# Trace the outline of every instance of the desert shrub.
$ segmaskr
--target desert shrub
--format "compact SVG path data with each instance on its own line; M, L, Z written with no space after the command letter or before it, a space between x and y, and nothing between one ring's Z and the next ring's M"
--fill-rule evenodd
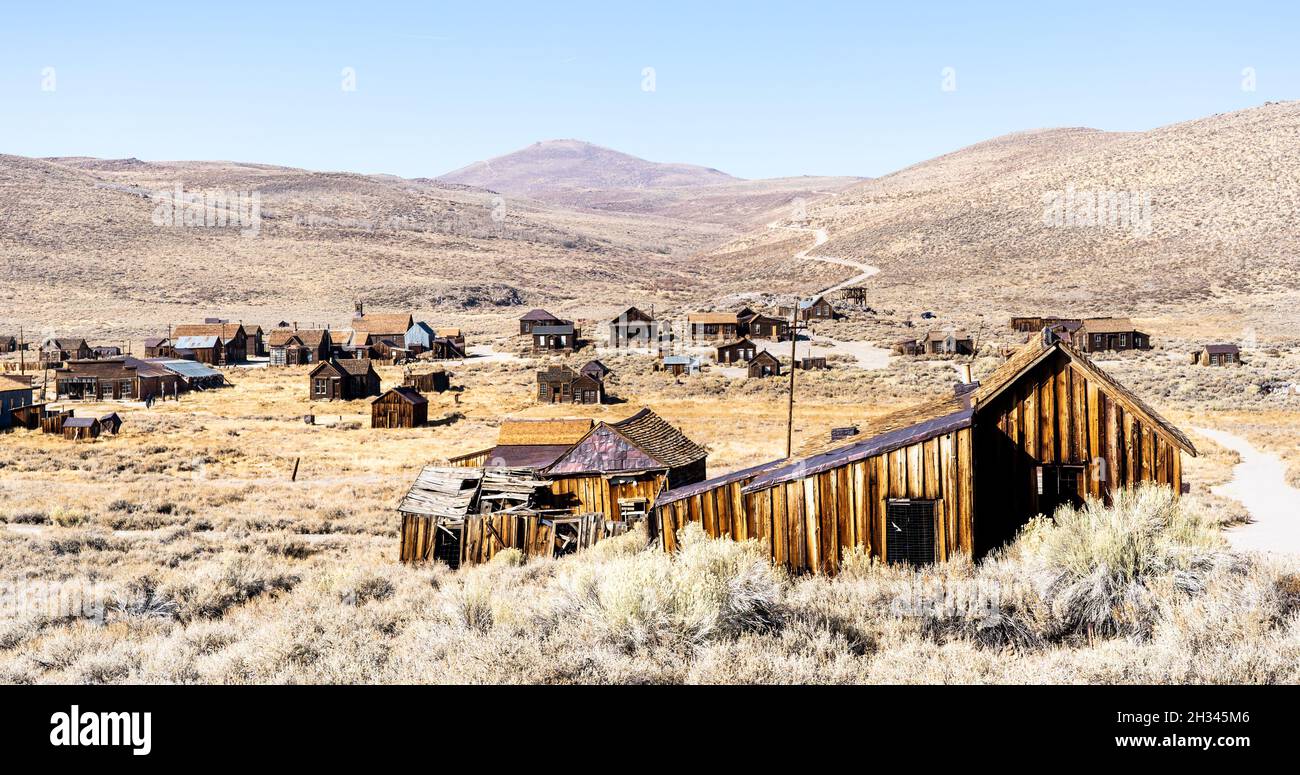
M178 616L183 620L202 618L219 618L228 610L264 593L290 590L298 583L299 577L281 572L262 554L230 555L220 565L204 566L197 574L181 576L162 586L159 593L163 598L176 601Z
M516 548L510 547L497 552L489 561L493 564L507 566L518 566L523 564L525 559L523 552Z
M64 527L73 527L84 524L87 520L87 515L83 512L77 509L61 506L59 506L50 512L50 521L59 526Z

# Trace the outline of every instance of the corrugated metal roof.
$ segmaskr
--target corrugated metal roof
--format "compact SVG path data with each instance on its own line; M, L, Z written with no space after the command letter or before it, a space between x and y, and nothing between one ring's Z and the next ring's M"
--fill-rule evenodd
M698 365L699 359L694 356L674 355L664 356L662 363L665 365Z
M150 359L150 362L158 364L168 370L188 379L197 379L223 376L221 372L206 365L193 361L178 359Z
M655 506L664 505L689 497L707 492L734 482L754 478L765 471L784 464L787 460L782 458L746 468L696 483L688 485L664 492L655 502Z
M204 349L217 347L220 341L219 337L213 336L179 336L175 342L175 347L181 349Z

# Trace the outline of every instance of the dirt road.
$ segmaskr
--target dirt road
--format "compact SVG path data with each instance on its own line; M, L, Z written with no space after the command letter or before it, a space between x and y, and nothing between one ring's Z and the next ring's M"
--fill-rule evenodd
M1234 499L1242 503L1251 515L1252 523L1226 530L1225 535L1235 549L1300 554L1300 491L1286 483L1284 463L1276 456L1258 449L1245 439L1222 430L1195 428L1197 432L1240 454L1241 462L1233 470L1233 478L1227 483L1211 489L1215 494Z

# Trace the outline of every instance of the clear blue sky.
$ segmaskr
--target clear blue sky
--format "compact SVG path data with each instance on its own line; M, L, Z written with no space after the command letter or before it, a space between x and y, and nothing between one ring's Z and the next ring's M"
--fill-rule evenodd
M0 153L253 161L321 169L431 176L544 139L575 137L655 160L704 164L744 177L814 174L878 175L1005 132L1048 126L1089 126L1114 130L1143 129L1300 95L1300 4L1293 2L1222 3L1046 2L967 3L693 2L578 3L442 2L255 3L175 1L164 3L6 3L0 26ZM1241 71L1250 66L1257 72L1257 91L1243 92ZM345 66L356 71L356 91L340 88ZM956 70L956 91L941 89L945 67ZM655 91L642 90L644 67L655 68ZM42 70L54 67L55 90L42 91Z

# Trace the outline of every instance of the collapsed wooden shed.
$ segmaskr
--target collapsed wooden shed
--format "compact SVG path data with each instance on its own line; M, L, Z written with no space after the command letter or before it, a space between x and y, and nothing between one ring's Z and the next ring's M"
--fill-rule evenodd
M951 399L893 414L870 424L870 432L831 442L824 448L759 471L734 495L735 480L721 478L680 491L670 490L656 502L655 515L666 549L685 522L699 521L709 535L733 535L743 523L746 536L761 540L773 560L795 572L836 573L844 550L859 546L883 561L921 564L958 556L980 556L1011 539L1030 518L1091 497L1108 500L1115 490L1150 481L1182 490L1181 452L1197 453L1187 437L1072 346L1045 330L981 383L957 386ZM723 503L732 511L720 518Z
M595 544L605 536L605 520L602 514L547 510L538 507L550 482L536 477L531 469L441 467L430 466L423 469L397 509L402 518L400 559L404 562L439 560L453 567L485 563L502 550L514 547L527 558L552 557L580 551Z

